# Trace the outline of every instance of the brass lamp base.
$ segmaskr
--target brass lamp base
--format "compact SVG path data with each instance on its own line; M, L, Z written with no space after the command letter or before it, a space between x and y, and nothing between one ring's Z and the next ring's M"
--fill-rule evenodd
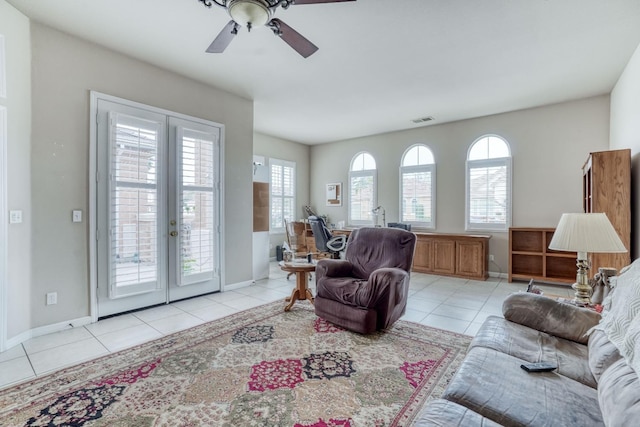
M591 304L592 287L588 284L588 277L589 263L587 259L577 259L576 266L578 267L576 281L572 286L575 291L573 302L574 304L582 306L587 306Z

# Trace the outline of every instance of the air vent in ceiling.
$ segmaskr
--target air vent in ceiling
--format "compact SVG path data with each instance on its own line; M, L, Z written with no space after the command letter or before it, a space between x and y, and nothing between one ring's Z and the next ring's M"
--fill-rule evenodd
M412 122L418 124L433 121L434 119L434 117L430 116L426 117L414 119L413 118Z

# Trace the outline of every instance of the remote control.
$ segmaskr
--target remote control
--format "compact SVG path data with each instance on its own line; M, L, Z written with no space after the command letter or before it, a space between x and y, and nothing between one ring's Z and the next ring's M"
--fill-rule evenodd
M550 362L538 362L536 363L525 363L521 365L521 368L528 372L548 372L557 369L557 364Z

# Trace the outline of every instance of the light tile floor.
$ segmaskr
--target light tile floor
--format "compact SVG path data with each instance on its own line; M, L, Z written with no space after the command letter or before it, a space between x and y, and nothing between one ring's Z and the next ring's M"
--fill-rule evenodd
M286 273L280 270L276 263L271 263L270 278L258 281L252 286L235 290L198 297L102 320L97 323L33 338L0 354L0 389L71 365L98 357L244 310L289 296L295 284L295 278L286 279ZM526 283L520 282L508 283L505 279L491 278L485 282L416 273L412 273L408 306L402 319L473 336L488 315L501 315L502 300L509 294L526 288ZM540 286L544 292L570 296L571 289L564 286ZM313 278L309 283L315 294L315 283Z

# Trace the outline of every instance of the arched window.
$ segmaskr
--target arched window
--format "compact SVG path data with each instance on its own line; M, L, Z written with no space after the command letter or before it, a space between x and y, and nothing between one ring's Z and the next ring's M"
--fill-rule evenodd
M466 164L466 230L482 230L507 231L511 223L512 201L511 193L512 161L509 145L505 139L495 135L485 135L474 142L469 149Z
M435 228L435 179L436 175L434 157L432 152L425 144L415 144L407 149L403 155L400 170L400 218L401 222L410 223L417 226L428 228Z
M366 152L362 152L355 155L351 163L349 174L349 198L348 203L349 225L371 225L373 218L372 210L376 207L377 197L376 162L372 155Z

